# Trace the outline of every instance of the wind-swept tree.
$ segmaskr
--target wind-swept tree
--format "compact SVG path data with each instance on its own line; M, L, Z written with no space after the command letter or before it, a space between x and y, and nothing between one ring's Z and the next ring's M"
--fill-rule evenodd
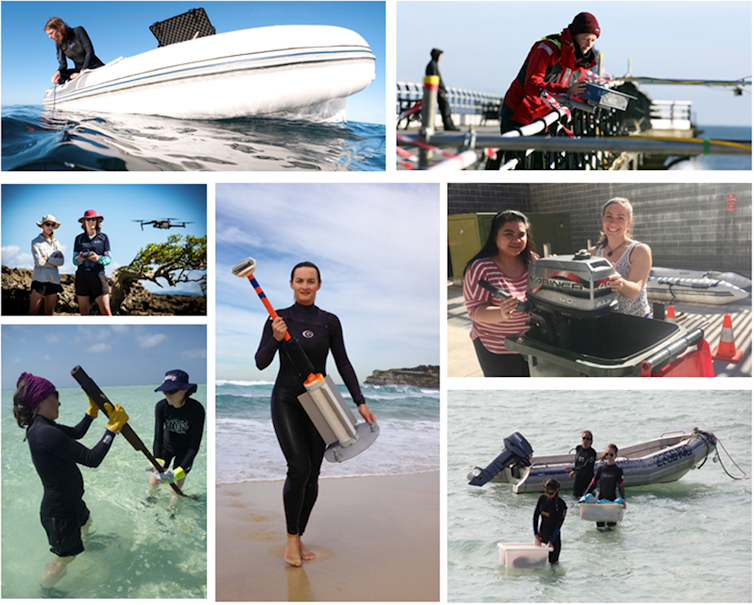
M114 273L115 284L112 299L113 304L117 309L127 296L131 284L138 281L150 281L164 288L164 282L173 287L181 283L198 283L206 296L207 266L207 236L197 237L189 235L170 235L164 243L149 244L141 249L129 265L118 268Z

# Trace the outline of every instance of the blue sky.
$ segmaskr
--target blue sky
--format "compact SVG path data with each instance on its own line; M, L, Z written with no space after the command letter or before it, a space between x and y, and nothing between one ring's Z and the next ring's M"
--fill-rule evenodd
M348 120L385 124L385 2L205 2L200 4L185 2L50 2L2 1L2 102L4 106L21 104L40 105L45 90L51 86L50 79L58 67L54 45L42 28L51 16L59 17L72 27L83 26L92 40L97 56L106 63L122 56L130 56L157 48L157 42L148 26L200 6L205 8L209 18L218 33L272 25L300 24L335 25L354 30L365 38L376 57L376 78L367 89L348 99Z
M139 250L147 244L165 242L169 234L202 236L207 234L206 211L206 185L2 185L2 264L14 268L32 268L31 242L42 230L35 224L46 214L53 214L61 225L54 233L63 248L66 263L61 269L61 273L74 273L72 254L74 239L82 230L78 220L87 209L93 209L104 218L101 230L108 235L112 249L112 263L106 267L106 276L111 277L114 269L131 262ZM193 221L186 228L158 229L144 224L143 231L134 219L152 220L165 218ZM178 287L180 292L200 294L199 284L183 284ZM171 290L165 283L163 288L142 282L151 291L170 294Z
M193 383L207 383L206 327L195 325L120 325L108 326L42 325L6 325L2 327L2 390L15 389L16 382L21 373L25 371L45 377L60 388L78 386L77 382L70 376L70 371L79 364L99 386L119 386L149 384L160 385L166 371L179 368L187 372Z
M526 2L397 2L397 80L420 82L434 46L445 51L440 66L444 82L448 86L504 95L523 63L533 43L548 34L561 32L578 12L590 12L596 16L603 31L595 47L604 54L604 70L615 77L627 74L628 62L632 58L632 74L636 76L732 80L752 76L752 2L656 2L634 1L541 2L531 0ZM698 125L751 125L751 94L735 97L730 90L703 87L646 85L644 89L655 100L693 100ZM459 26L460 19L472 25L468 28Z
M217 189L216 358L218 380L274 380L278 369L277 361L261 373L254 365L254 356L268 314L248 281L231 275L231 267L249 256L258 261L255 275L275 309L291 306L294 297L289 285L291 268L304 259L319 265L323 285L317 296L316 306L336 314L342 322L349 357L361 382L374 370L439 363L440 287L440 205L438 184L345 184L279 184L233 185L220 184ZM341 382L331 360L330 369L336 382Z

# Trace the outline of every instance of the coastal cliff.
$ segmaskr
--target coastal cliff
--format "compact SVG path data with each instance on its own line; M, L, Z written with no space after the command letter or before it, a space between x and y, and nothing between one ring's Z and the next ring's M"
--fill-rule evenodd
M148 316L195 315L206 315L206 298L172 294L152 294L137 282L129 283L127 292L118 292L112 279L107 279L110 286L111 308L114 315ZM3 316L16 315L28 315L32 269L2 267L2 312ZM55 315L80 315L75 292L75 276L71 274L62 274L60 279L63 292L59 294L55 311ZM97 305L92 300L91 315L100 314Z
M434 366L422 365L412 368L405 368L385 370L374 370L371 376L367 377L364 383L375 385L407 385L421 388L438 389L440 384L439 370L439 366Z

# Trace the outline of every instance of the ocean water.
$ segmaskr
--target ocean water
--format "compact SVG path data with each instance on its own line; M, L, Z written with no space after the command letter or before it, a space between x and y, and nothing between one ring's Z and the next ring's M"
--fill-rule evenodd
M361 385L364 396L380 427L380 436L364 453L342 463L323 462L321 478L398 475L435 471L440 469L439 391L405 386L383 386ZM222 484L264 480L280 480L286 477L286 463L276 438L270 416L271 382L217 381L216 386L216 481ZM338 386L359 422L361 420L345 387Z
M180 120L153 116L119 115L96 116L80 113L44 110L40 104L2 107L2 170L48 171L240 171L385 171L385 125L355 122L340 125L292 119L248 118L224 120Z
M751 477L752 419L752 391L503 391L450 391L448 395L448 601L472 603L493 602L681 602L712 603L752 602L752 516L751 479L732 480L712 457L677 482L626 488L627 506L624 519L614 532L599 533L593 523L580 520L578 505L570 493L560 493L569 508L562 532L563 545L559 564L541 569L507 570L499 565L497 542L532 542L532 517L539 494L513 494L511 484L489 483L481 488L467 485L466 474L475 466L485 466L501 451L504 437L519 430L537 454L565 453L579 443L582 429L592 430L598 453L609 443L631 445L674 431L690 432L694 426L714 433L740 467ZM723 464L734 476L742 476L720 448Z
M752 170L752 155L745 156L725 155L709 155L707 156L700 156L674 164L669 170ZM751 144L752 136L752 127L732 126L699 126L700 133L697 137L719 140L739 142Z
M96 469L81 467L85 488L84 499L93 516L89 536L84 538L85 551L68 566L67 575L56 584L54 596L69 598L207 598L207 495L206 430L205 442L183 487L184 493L199 499L173 497L169 486L160 486L153 498L149 497L147 458L135 450L121 435L116 438L102 464ZM2 598L36 598L41 596L39 587L45 565L54 558L39 519L42 485L32 463L27 442L23 441L24 431L18 427L12 415L12 391L2 391L2 526ZM110 399L122 404L129 416L129 424L150 450L154 433L154 406L158 399L153 386L103 387ZM89 404L80 388L62 388L59 423L73 426L80 421ZM102 436L106 422L101 412L80 443L92 448ZM206 385L200 385L195 398L206 406Z

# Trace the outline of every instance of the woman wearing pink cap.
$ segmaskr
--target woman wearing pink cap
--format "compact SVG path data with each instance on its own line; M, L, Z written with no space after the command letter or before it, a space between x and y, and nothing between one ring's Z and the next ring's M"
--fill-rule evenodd
M86 531L90 521L90 513L83 499L84 486L79 464L94 468L98 467L108 452L115 436L128 421L128 416L119 404L104 404L109 416L104 435L93 448L89 449L78 442L87 432L98 412L98 408L91 400L85 416L74 428L55 423L61 405L56 387L47 379L23 372L17 382L17 390L13 397L13 410L18 426L25 429L33 463L42 482L44 491L40 509L40 520L47 534L51 550L57 557L46 566L42 583L43 588L49 588L65 575L68 564L83 551L82 530Z
M64 262L64 257L60 243L54 236L54 231L61 225L53 215L45 214L40 222L36 222L37 226L42 228L42 233L32 240L31 246L34 265L30 296L29 315L37 315L44 300L44 315L53 315L59 293L63 291L60 281L58 269Z
M567 94L570 98L586 91L586 72L598 63L593 47L601 32L597 19L591 13L583 12L575 16L571 24L560 33L546 36L533 45L523 65L509 88L499 109L501 134L527 125L550 112L553 108L546 93ZM499 169L503 153L499 152L497 158L488 162L487 169ZM506 154L506 160L516 156L514 152Z
M83 233L77 236L74 243L74 263L77 267L75 279L75 288L81 315L89 315L90 297L94 296L102 315L111 316L109 300L109 285L105 276L105 266L111 262L109 237L101 231L101 224L104 219L93 210L87 210L79 220L82 225Z

